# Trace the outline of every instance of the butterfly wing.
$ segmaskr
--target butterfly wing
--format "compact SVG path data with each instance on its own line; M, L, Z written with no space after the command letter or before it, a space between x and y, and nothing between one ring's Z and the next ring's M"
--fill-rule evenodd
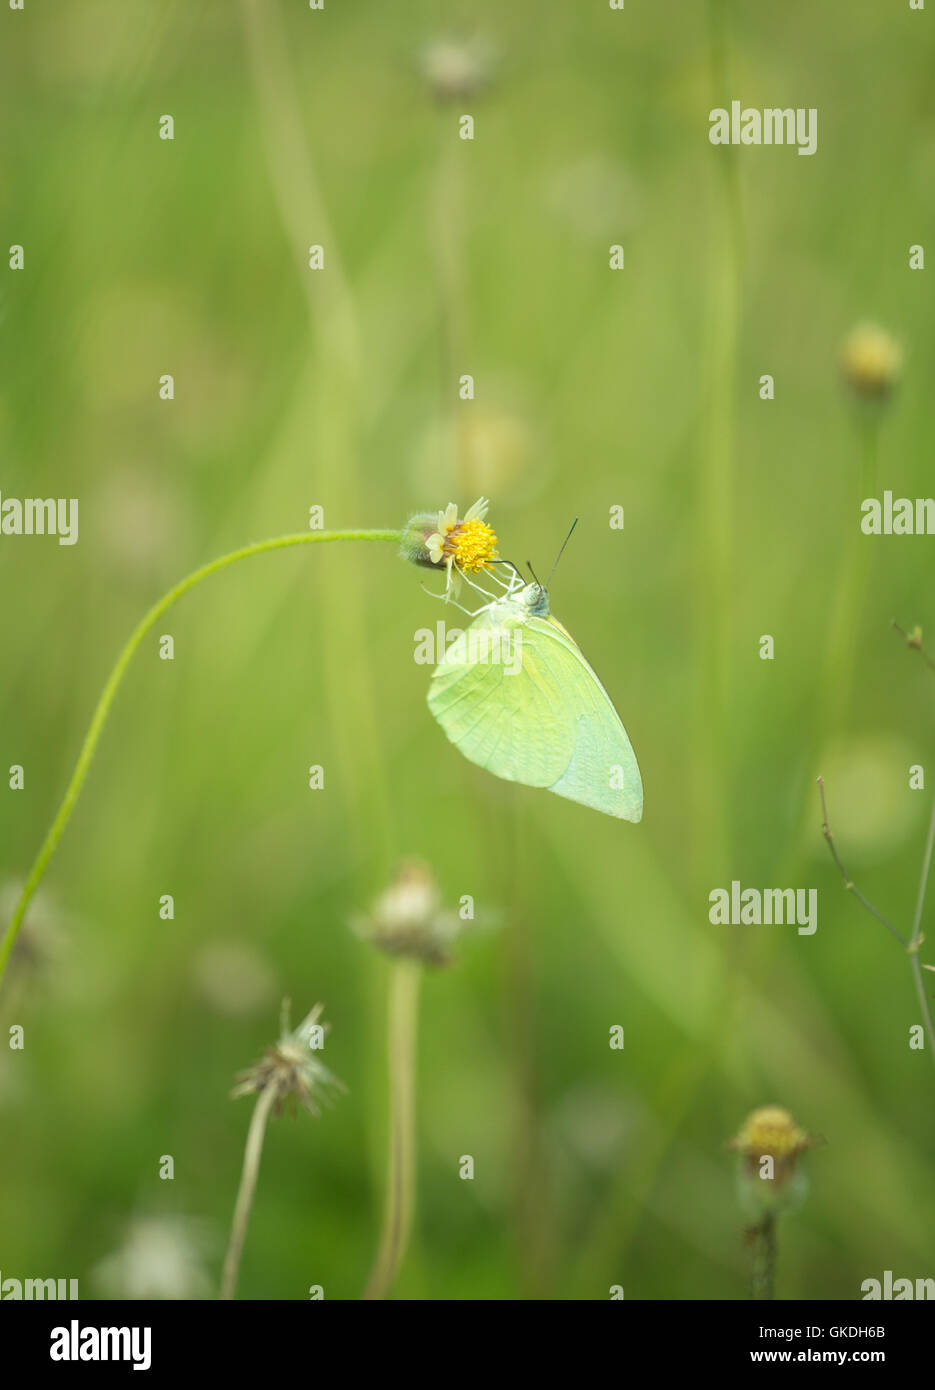
M487 612L480 614L470 630L454 642L433 675L428 697L429 707L447 735L466 757L503 779L549 788L555 793L620 818L638 822L642 813L642 786L637 762L624 728L603 686L566 630L552 618L528 617L493 620ZM512 660L478 660L477 651L481 635L502 642L506 633L517 646L510 653Z
M549 789L555 793L619 818L638 823L642 817L643 793L640 771L629 737L606 690L567 630L553 618L532 617L528 622L529 634L525 635L524 650L539 643L545 650L575 726L574 752L562 774Z
M428 706L448 737L468 759L503 779L539 787L551 787L566 769L574 749L574 723L565 711L562 693L549 662L530 650L526 641L528 623L517 617L494 620L486 610L451 644L433 674L428 694ZM486 640L487 660L481 655ZM519 631L519 647L513 645Z

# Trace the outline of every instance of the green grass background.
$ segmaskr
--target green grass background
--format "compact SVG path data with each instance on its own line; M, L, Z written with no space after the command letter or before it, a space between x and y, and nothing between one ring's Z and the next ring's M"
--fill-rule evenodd
M934 678L887 627L891 618L934 628L931 537L867 539L873 573L856 611L858 655L823 676L840 576L859 521L859 418L840 381L838 347L856 320L880 320L907 348L905 377L880 428L879 485L911 497L931 494L932 272L908 270L908 246L925 242L935 214L932 15L885 3L754 5L543 3L264 3L249 24L240 4L30 1L0 16L0 244L25 246L26 270L0 272L0 491L80 498L80 544L0 537L0 766L25 765L25 791L0 790L0 879L7 913L58 802L105 675L140 613L184 572L247 540L303 528L314 503L330 526L400 526L409 512L488 495L503 553L546 570L573 516L581 522L552 585L553 610L575 635L618 704L641 763L647 806L639 828L492 778L459 759L429 715L412 635L445 615L387 546L313 548L251 560L194 591L160 627L177 645L173 664L148 640L126 680L83 797L31 915L31 939L52 939L41 966L11 975L2 1022L26 1027L25 1051L0 1050L0 1269L3 1277L75 1275L91 1298L96 1267L138 1217L204 1220L215 1279L237 1184L250 1103L227 1099L233 1076L273 1040L282 994L298 1016L320 998L332 1023L325 1058L350 1089L331 1112L272 1124L240 1278L244 1298L358 1297L376 1244L383 1172L385 963L347 929L404 854L431 862L448 903L474 894L479 916L453 967L426 980L420 1039L418 1212L398 1295L416 1298L607 1298L745 1298L747 1261L727 1139L754 1105L781 1102L828 1145L808 1156L811 1196L780 1228L779 1296L854 1299L865 1277L933 1275L933 1059L907 1046L919 1010L899 947L845 895L822 840L814 776L823 770L842 856L868 896L909 930L932 788ZM819 152L711 147L707 112L735 97L745 104L818 107ZM424 44L463 25L487 33L502 56L488 92L446 105L433 101L418 70ZM707 894L736 877L746 886L818 887L819 931L710 926ZM476 401L457 401L460 373L475 375ZM321 242L326 270L306 270L307 245ZM475 114L475 141L456 138L461 112ZM307 790L309 764L325 765L325 790ZM920 762L931 786L909 790L909 766ZM161 114L175 116L174 142L156 138ZM475 1181L458 1179L460 1155L475 1156ZM614 242L625 245L625 271L607 269ZM157 916L162 893L175 895L175 921ZM776 376L776 401L758 399L765 372ZM176 400L157 398L165 372L175 375ZM761 634L775 637L775 661L759 660ZM609 1050L611 1025L625 1026L625 1051ZM607 525L614 503L627 509L623 533ZM162 1154L175 1156L175 1180L159 1181Z

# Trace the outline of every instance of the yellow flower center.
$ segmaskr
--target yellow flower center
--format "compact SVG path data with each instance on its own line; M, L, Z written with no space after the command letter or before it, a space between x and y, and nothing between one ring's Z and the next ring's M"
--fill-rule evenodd
M479 572L490 567L490 561L497 555L497 538L491 527L484 522L476 519L457 523L444 538L443 554L452 557L457 568L469 574Z
M748 1154L770 1154L777 1158L784 1158L797 1153L808 1145L808 1136L796 1124L789 1112L779 1107L764 1107L749 1115L736 1139L737 1147Z

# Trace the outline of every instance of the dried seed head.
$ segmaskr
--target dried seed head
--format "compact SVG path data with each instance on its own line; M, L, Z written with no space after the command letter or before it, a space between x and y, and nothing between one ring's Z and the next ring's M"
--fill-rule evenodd
M410 860L402 864L395 879L379 897L366 917L356 919L352 924L359 935L390 955L413 957L427 964L439 966L449 964L452 958L450 947L463 925L456 913L442 909L436 880L430 869L422 861Z
M319 1100L330 1103L329 1089L345 1090L344 1086L316 1057L329 1026L318 1022L324 1006L318 1003L295 1030L289 1029L289 1001L283 1000L280 1040L268 1049L259 1061L236 1077L237 1083L231 1093L232 1098L273 1090L275 1094L274 1108L277 1115L289 1101L294 1114L297 1103L317 1117L320 1113Z

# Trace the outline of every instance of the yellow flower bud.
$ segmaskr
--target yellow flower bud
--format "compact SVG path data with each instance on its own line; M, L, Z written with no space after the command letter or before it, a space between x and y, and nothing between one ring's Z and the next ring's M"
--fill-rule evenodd
M752 1214L776 1212L801 1201L807 1189L805 1177L798 1166L799 1157L807 1148L823 1141L808 1134L800 1128L787 1110L778 1106L765 1106L750 1113L728 1146L740 1155L740 1196L742 1204Z
M886 398L899 379L903 363L903 352L901 346L886 330L872 323L863 323L854 328L845 341L842 349L841 362L846 380L859 397L872 401L881 401Z

